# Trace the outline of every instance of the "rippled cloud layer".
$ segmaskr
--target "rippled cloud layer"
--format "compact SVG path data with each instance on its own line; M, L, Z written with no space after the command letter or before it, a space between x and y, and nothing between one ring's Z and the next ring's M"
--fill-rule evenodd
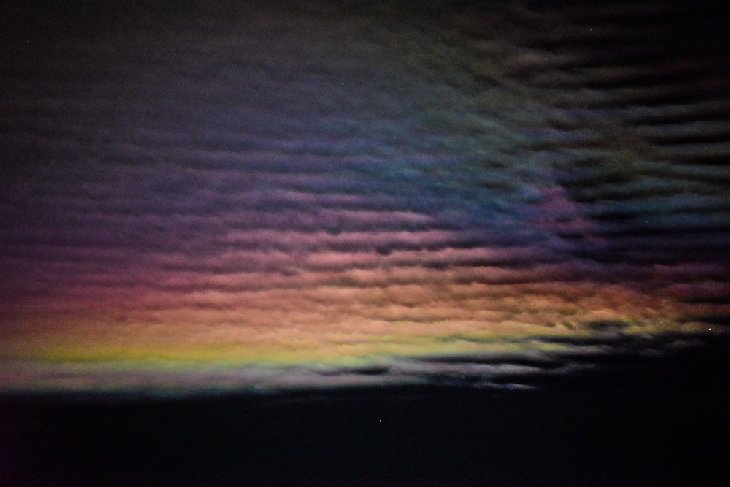
M0 77L3 86L0 143L6 169L0 195L0 350L2 390L223 390L400 383L500 384L500 375L572 370L571 353L610 354L662 350L725 331L728 320L730 96L725 35L710 11L672 4L631 6L619 9L498 2L484 6L432 1L415 10L401 4L328 6L326 2L254 8L225 2L214 8L181 4L153 7L141 2L73 2L6 7Z

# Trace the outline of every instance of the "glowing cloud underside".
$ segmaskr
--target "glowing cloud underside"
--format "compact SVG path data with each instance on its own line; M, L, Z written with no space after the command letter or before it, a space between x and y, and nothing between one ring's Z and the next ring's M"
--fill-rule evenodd
M569 356L667 349L721 330L727 315L729 224L727 192L730 123L716 114L730 106L730 91L716 72L717 56L708 51L701 59L670 44L648 67L627 17L652 13L637 7L594 29L596 12L572 8L547 12L507 6L481 10L434 6L415 12L370 9L339 11L316 6L282 13L273 11L198 12L167 18L148 12L146 23L108 13L97 33L58 32L59 42L10 43L1 82L6 88L0 146L14 168L2 190L0 385L2 391L122 391L185 392L402 383L498 384L501 377L576 368ZM595 39L621 43L619 53L602 51ZM678 27L668 22L649 25L660 34Z

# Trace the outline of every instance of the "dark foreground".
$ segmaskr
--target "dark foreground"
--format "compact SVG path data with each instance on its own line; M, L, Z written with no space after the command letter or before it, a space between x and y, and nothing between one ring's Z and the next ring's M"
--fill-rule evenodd
M598 370L565 377L545 377L532 381L544 387L537 390L467 390L455 388L402 388L195 399L132 399L6 398L1 401L1 485L483 485L730 485L730 436L727 344L717 343L706 348L682 352L668 358L610 360Z

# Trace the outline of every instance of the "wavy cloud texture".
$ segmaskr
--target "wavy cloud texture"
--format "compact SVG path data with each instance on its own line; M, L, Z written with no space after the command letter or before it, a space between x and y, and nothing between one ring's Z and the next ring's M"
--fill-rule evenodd
M620 353L632 337L645 337L630 350L666 349L676 336L724 333L728 312L730 104L725 29L713 29L713 13L673 4L597 9L578 5L543 8L527 2L484 5L430 1L418 9L320 2L259 8L226 1L212 8L179 3L162 9L135 2L73 2L67 6L6 7L1 55L0 147L7 167L0 195L0 322L1 390L195 390L403 383L451 383L495 386L495 377L582 367L557 353ZM504 362L484 363L485 357L505 357Z

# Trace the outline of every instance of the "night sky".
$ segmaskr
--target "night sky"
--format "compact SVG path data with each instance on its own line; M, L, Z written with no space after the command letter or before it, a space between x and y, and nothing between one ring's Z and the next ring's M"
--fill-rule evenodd
M0 395L11 403L61 397L85 401L219 401L221 397L305 397L302 415L315 415L313 403L350 404L352 391L365 391L376 420L383 395L449 390L476 404L475 394L495 394L507 402L535 390L547 391L555 406L587 386L608 371L641 364L662 369L624 382L626 399L652 380L664 381L660 401L671 401L680 376L719 390L725 373L730 299L730 31L716 8L682 2L410 2L175 2L51 0L7 3L0 11ZM438 393L428 392L426 403L439 406Z

